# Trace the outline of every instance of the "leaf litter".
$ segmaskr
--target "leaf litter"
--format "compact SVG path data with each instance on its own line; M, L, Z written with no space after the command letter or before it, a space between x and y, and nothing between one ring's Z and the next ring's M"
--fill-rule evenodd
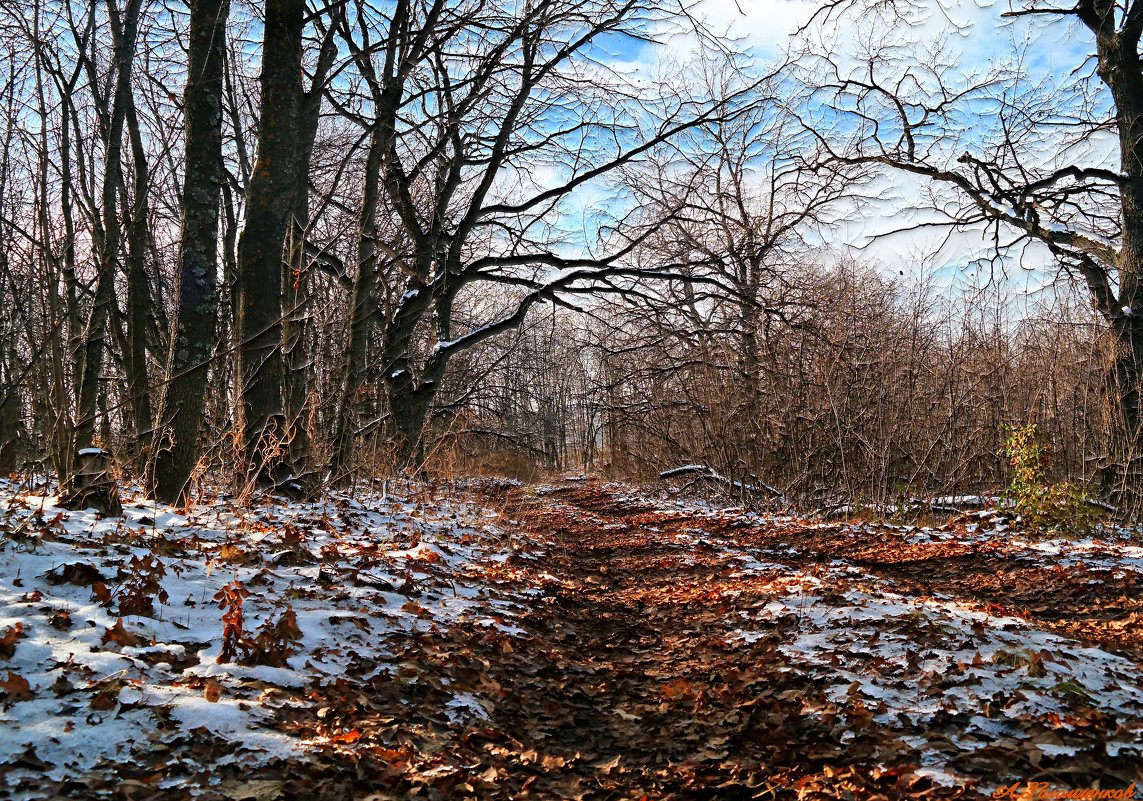
M13 797L208 798L533 798L538 799L971 798L1031 777L1068 786L1120 787L1143 778L1143 672L1140 668L1140 549L1127 531L1079 542L1023 540L985 519L966 516L936 528L815 522L655 498L629 487L577 480L537 488L483 480L455 498L412 485L405 495L331 496L313 503L266 501L247 509L224 500L177 511L125 493L124 520L57 509L54 498L8 485L0 522L10 534L0 575L0 772Z

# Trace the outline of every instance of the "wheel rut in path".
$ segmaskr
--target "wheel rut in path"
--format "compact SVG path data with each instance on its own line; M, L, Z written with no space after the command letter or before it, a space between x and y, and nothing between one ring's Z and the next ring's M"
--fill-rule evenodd
M805 702L823 692L816 680L791 669L777 648L784 640L781 630L749 643L732 637L738 612L758 600L736 575L737 569L708 537L696 536L686 545L644 518L654 507L618 496L598 484L577 482L537 491L514 491L507 499L507 514L541 544L540 568L556 580L520 624L529 634L513 646L513 659L493 661L493 673L506 695L491 717L494 727L536 755L544 770L529 777L520 788L537 798L732 799L787 797L849 798L882 794L892 797L973 797L972 791L943 787L909 775L908 765L890 766L876 740L850 739L835 719L806 713Z

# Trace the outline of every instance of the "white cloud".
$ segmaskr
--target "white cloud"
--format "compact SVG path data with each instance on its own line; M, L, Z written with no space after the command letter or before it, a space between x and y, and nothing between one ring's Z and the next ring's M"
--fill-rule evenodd
M819 4L805 0L702 0L696 7L696 15L705 21L713 32L741 39L745 46L754 50L758 56L773 56L784 50L791 36L812 17Z

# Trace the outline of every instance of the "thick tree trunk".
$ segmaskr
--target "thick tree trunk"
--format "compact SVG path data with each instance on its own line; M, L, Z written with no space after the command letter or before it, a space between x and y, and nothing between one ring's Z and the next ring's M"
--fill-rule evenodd
M178 303L168 362L168 382L160 417L163 433L157 442L152 471L154 497L172 503L185 500L186 486L199 455L198 442L205 408L208 367L215 344L218 306L217 276L220 190L223 178L221 111L226 23L230 0L194 0L191 5L189 75L185 90L186 136L185 172L182 199L183 224L180 240L180 277Z
M408 473L419 473L423 468L426 456L424 446L423 431L435 393L435 385L426 385L421 387L402 392L390 391L389 402L393 425L393 439L398 470Z
M1110 6L1104 10L1101 26L1097 24L1098 74L1108 87L1115 102L1121 161L1121 209L1122 239L1117 268L1119 283L1119 308L1106 310L1116 339L1113 373L1123 430L1115 460L1121 473L1118 493L1121 503L1136 512L1143 504L1143 418L1141 414L1140 380L1143 376L1143 75L1137 50L1137 37L1133 40L1114 30Z
M1143 504L1143 411L1141 407L1140 383L1143 378L1143 294L1140 290L1140 277L1143 273L1143 192L1137 186L1125 188L1123 202L1123 240L1120 269L1120 308L1112 311L1111 326L1116 338L1112 376L1122 427L1114 458L1117 485L1115 494L1120 505L1137 512Z
M281 439L288 434L283 405L282 311L283 301L283 248L287 226L297 203L293 192L298 149L302 64L302 35L306 5L304 0L267 0L266 9L257 156L247 191L246 220L238 245L238 358L245 465L239 480L267 477L282 461L282 449L290 446Z
M382 350L383 378L391 417L394 449L398 469L406 471L419 471L423 462L422 434L425 421L437 388L437 375L422 374L418 379L412 372L411 352L416 328L432 303L428 288L423 286L410 288L400 300L387 320Z

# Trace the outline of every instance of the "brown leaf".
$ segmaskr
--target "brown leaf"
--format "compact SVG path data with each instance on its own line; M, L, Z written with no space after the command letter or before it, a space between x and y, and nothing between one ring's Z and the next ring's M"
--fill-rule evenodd
M426 618L430 617L428 611L421 605L414 601L411 600L402 605L401 610L421 618Z
M113 599L111 593L103 582L95 582L91 587L93 597L102 604L110 604Z
M55 585L66 583L83 586L106 582L108 579L93 564L77 562L61 565L48 572L45 577L48 583Z
M223 785L226 797L235 801L273 801L281 796L285 786L284 782L278 780L258 779L231 784Z
M98 693L92 698L89 704L90 708L99 711L109 711L115 708L118 702L118 689L116 689Z
M122 618L118 618L116 624L112 627L107 629L100 641L104 644L112 642L120 646L134 647L145 643L140 637L126 630L124 626Z
M9 627L0 639L0 658L9 659L14 655L16 647L17 640L26 636L23 631L23 625L20 621Z
M690 697L695 694L694 686L690 681L681 678L663 685L662 691L665 698L670 699L677 699Z
M0 681L0 690L3 691L5 699L10 702L16 702L29 700L35 697L35 694L27 680L12 670L8 670L8 675L6 680Z
M333 743L350 744L358 741L362 735L361 731L355 728L354 728L334 736L328 740Z
M215 703L219 701L223 691L223 686L217 681L209 678L204 685L204 696L208 702Z
M232 563L245 563L251 561L251 557L244 551L236 545L232 544L225 544L219 550L217 554L217 558Z
M276 630L279 637L284 640L295 641L301 639L302 633L297 623L296 614L293 609L287 609L280 617L276 625Z

